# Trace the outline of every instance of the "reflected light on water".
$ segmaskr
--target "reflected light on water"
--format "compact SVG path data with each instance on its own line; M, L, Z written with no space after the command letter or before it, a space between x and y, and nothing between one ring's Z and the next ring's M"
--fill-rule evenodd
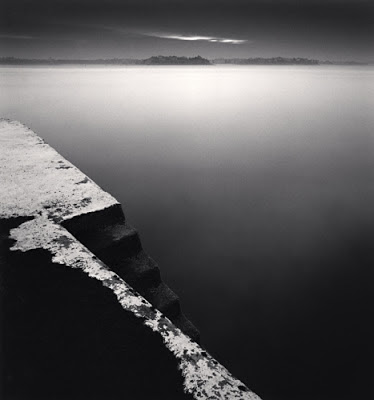
M130 222L139 229L145 249L159 262L164 279L181 296L183 309L201 330L203 342L212 353L265 399L296 399L367 397L373 355L370 305L373 300L369 262L373 235L373 116L371 111L374 94L372 85L373 69L362 67L207 67L45 68L0 68L0 109L3 116L23 121L120 201Z

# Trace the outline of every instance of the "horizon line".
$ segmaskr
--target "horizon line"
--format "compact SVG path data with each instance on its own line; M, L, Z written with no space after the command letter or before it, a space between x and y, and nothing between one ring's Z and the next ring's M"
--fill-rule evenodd
M164 55L160 54L141 58L127 57L110 57L102 58L98 57L94 58L57 58L53 57L43 58L27 58L12 56L0 56L1 61L8 59L10 60L29 61L64 61L68 62L79 61L86 61L90 62L97 61L112 61L116 60L121 61L143 61L155 57L174 58L185 58L189 59L200 58L205 59L210 61L221 60L272 60L276 59L291 60L302 60L322 62L341 63L349 63L372 64L374 61L350 60L340 60L320 59L298 56L273 56L265 57L261 56L239 57L224 57L222 56L210 58L204 57L198 54L193 56Z

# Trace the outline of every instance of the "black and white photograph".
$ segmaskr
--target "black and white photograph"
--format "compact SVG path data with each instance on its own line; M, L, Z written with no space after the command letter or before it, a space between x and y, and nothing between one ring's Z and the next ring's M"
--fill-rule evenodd
M0 19L0 400L370 400L374 394L374 2L365 0L1 0Z

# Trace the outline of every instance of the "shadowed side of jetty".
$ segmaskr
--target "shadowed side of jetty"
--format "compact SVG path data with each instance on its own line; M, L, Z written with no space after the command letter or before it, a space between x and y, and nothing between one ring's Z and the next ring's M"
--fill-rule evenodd
M175 325L194 340L199 342L199 332L191 322L186 318L181 309L179 297L162 281L159 268L156 262L143 250L138 232L126 222L121 206L117 205L108 209L78 216L63 222L63 226L100 259L164 314L173 321Z
M66 400L103 399L177 399L192 399L193 397L184 393L182 377L178 369L177 361L164 345L161 336L143 327L143 321L121 307L113 293L96 280L88 278L82 271L53 263L49 252L45 250L33 250L25 253L9 251L12 241L8 239L9 230L3 229L1 236L0 280L1 284L1 368L1 398L5 400L21 400L57 399ZM0 225L4 227L3 220Z

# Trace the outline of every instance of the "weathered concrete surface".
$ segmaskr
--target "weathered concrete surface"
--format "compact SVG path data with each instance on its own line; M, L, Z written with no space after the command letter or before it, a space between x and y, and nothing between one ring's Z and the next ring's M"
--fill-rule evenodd
M117 399L121 397L133 399L259 399L253 393L162 314L157 308L164 309L191 336L196 336L196 330L181 313L178 299L160 279L158 267L142 250L138 235L131 227L127 226L119 203L45 143L36 135L20 123L0 120L0 172L1 194L0 211L1 233L1 282L2 352L1 393L5 399L37 399L45 398L68 399ZM128 284L130 283L156 304L156 308Z
M182 313L179 304L179 298L161 281L157 265L148 257L140 257L142 249L139 237L135 229L126 224L120 204L109 194L104 191L91 180L26 127L19 123L2 120L0 127L1 168L0 177L6 186L2 196L2 203L7 206L0 211L0 218L8 218L24 216L46 216L51 220L64 225L68 230L97 256L122 277L127 280L156 307L177 323L178 327L195 340L199 340L199 333Z

